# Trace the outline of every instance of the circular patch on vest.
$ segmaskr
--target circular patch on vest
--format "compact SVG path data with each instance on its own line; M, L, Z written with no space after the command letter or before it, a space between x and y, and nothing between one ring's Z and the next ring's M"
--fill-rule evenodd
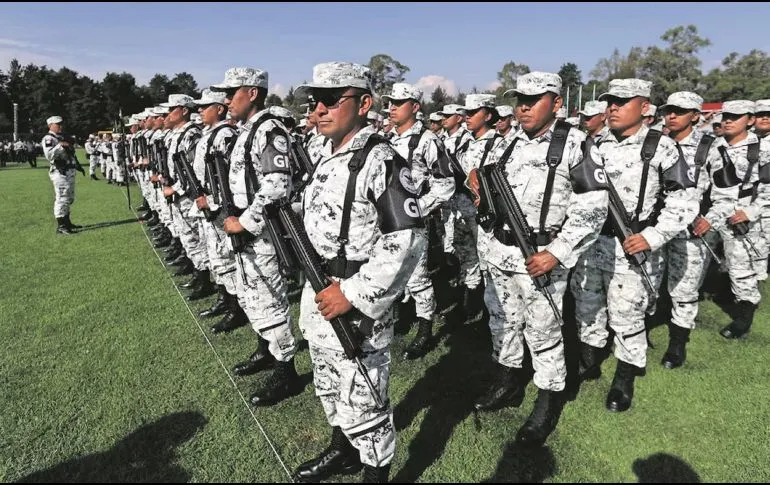
M273 145L276 149L277 150L282 153L288 153L288 142L285 137L281 136L273 138Z
M414 185L411 171L405 167L400 170L399 175L399 180L404 189L413 194L417 196L417 191Z

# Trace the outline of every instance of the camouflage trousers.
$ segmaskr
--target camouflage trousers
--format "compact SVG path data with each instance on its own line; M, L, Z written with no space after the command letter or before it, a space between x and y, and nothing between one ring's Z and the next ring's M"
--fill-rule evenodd
M697 238L688 239L680 238L674 238L662 249L665 253L665 262L668 267L668 291L672 300L672 313L671 320L672 324L689 329L695 329L695 319L698 313L698 303L699 291L705 279L706 273L711 261L711 256L702 241ZM710 238L706 241L713 246L715 231L711 231L705 236Z
M275 254L269 255L257 254L249 247L239 254L243 265L241 270L244 278L236 277L236 292L240 306L248 317L254 331L269 342L269 351L277 360L286 362L292 359L296 352L296 342L292 333L286 282L279 272L278 260Z
M441 213L441 220L444 227L443 238L444 252L452 254L454 253L454 247L453 243L454 239L454 221L455 215L452 209L451 200L447 203L442 205L440 209Z
M468 288L476 288L481 282L481 264L477 247L478 233L478 227L476 221L476 209L468 196L461 193L450 199L450 206L453 212L453 243L454 251L460 263L460 280Z
M113 159L112 162L113 180L119 183L125 182L125 166L124 162L120 162Z
M525 340L531 354L534 371L534 383L540 389L554 391L564 390L566 379L566 369L561 324L556 318L545 296L537 290L531 277L527 274L515 273L502 270L493 265L487 265L486 284L484 299L489 312L489 325L492 336L493 357L498 363L507 367L522 368L525 351ZM557 268L551 272L553 287L552 296L560 308L567 285L567 269Z
M178 235L174 221L173 215L170 208L172 205L166 199L162 192L162 188L155 188L156 199L158 206L158 211L160 220L169 231L174 238L178 237Z
M761 238L755 244L760 254L761 255L755 257L757 274L758 281L765 281L768 277L768 256L770 256L770 213L767 217L762 217L759 222L761 229ZM759 262L764 260L764 265Z
M106 179L107 177L107 166L108 168L107 159L105 158L100 156L99 159L100 170L102 174Z
M363 363L374 386L387 405L386 410L377 410L374 399L354 361L347 359L343 352L319 346L309 341L309 349L312 362L315 392L321 401L327 420L332 427L340 427L352 444L359 452L361 463L372 466L383 466L390 463L395 453L396 435L392 409L387 399L388 393L390 366L390 352L388 347L377 350L364 348Z
M615 333L614 342L614 353L617 359L641 368L646 367L647 339L645 329L645 312L650 302L651 295L638 268L631 267L623 257L616 257L614 250L615 239L599 235L599 240L581 256L574 270L570 284L570 288L575 299L576 309L575 313L580 341L594 347L601 348L605 346L609 337L608 324ZM647 271L653 281L658 279L660 255L652 253L645 264ZM615 268L611 269L607 268L608 257L612 258Z
M49 172L49 178L53 185L55 198L53 211L55 218L66 217L70 212L70 205L74 202L75 192L75 169L67 169L64 174L55 169Z
M732 291L737 301L748 301L756 305L760 302L761 297L759 292L757 274L762 273L762 269L766 272L766 262L761 257L761 244L764 238L761 232L760 224L753 222L749 222L749 232L744 236L734 236L729 226L720 229L719 233L722 238L724 246L725 261L730 279ZM760 251L759 257L754 252L746 238L750 239Z
M95 175L96 171L96 167L98 166L99 162L98 157L92 154L89 158L89 175Z
M409 297L414 298L415 302L415 310L417 318L423 318L428 320L432 320L436 307L435 295L434 291L427 267L427 249L422 253L416 266L406 285L405 292L405 301L408 301Z
M196 270L203 271L208 265L208 255L205 240L201 240L199 228L199 219L187 216L193 204L189 197L180 197L172 204L173 220L177 235L187 256L191 261Z
M221 226L217 224L217 219L211 222L201 219L200 226L203 231L207 249L209 262L209 267L216 283L225 287L227 292L232 295L237 295L237 286L236 279L238 276L238 268L236 267L235 258L228 242L229 238Z

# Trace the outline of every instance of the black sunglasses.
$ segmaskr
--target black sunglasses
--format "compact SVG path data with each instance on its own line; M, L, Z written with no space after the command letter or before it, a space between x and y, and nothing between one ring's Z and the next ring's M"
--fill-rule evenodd
M321 103L328 109L337 109L344 100L344 99L360 97L362 95L345 95L346 89L341 90L317 90L313 92L308 101L310 109L314 111L319 103Z

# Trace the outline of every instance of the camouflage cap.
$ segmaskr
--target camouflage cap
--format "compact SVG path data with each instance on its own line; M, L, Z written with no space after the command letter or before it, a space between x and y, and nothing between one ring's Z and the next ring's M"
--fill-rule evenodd
M653 104L649 104L648 108L643 115L644 116L646 117L651 116L656 116L657 110L657 106Z
M755 113L768 112L770 112L770 99L763 99L761 100L757 100L755 103Z
M47 117L46 123L47 125L56 124L61 124L63 121L62 117L58 116L52 116L48 118Z
M423 112L419 111L416 114L416 119L423 122L425 117Z
M562 119L566 119L568 114L567 109L567 108L563 106L557 111L556 116L556 118Z
M463 115L465 114L464 110L464 106L457 104L448 104L443 107L440 113L445 116L449 116L457 114L459 115Z
M213 104L220 104L225 105L226 92L222 91L213 91L207 88L203 90L200 99L193 100L193 104L200 106L205 106Z
M251 87L255 87L268 89L268 73L264 70L247 67L235 67L227 70L223 82L218 84L212 85L210 89L216 91L225 91L246 86Z
M382 97L384 101L393 100L404 100L411 99L420 102L423 94L419 88L413 85L405 83L395 83L392 88L390 94L383 95Z
M560 95L562 84L562 79L558 74L545 72L534 71L520 76L516 80L516 88L507 90L503 94L504 97L510 93L532 96L539 95L550 92Z
M373 93L372 78L371 70L366 66L359 64L344 62L326 62L314 66L313 71L313 82L308 84L301 85L295 90L295 94L299 96L307 96L312 89L328 89L352 87L368 90Z
M609 82L609 91L601 94L598 98L601 101L608 97L613 97L625 99L639 96L649 98L651 93L652 82L634 78L629 78L625 79L614 79Z
M496 96L492 94L467 94L465 102L465 106L462 108L466 111L469 111L478 109L484 107L491 108L495 108L496 100Z
M200 114L196 113L192 113L190 117L190 121L194 123L199 124L203 122L201 117Z
M668 96L666 103L659 108L662 112L667 110L668 108L675 107L688 110L694 110L700 112L702 108L703 98L697 94L692 92L683 91L679 92L675 92Z
M168 108L161 105L162 106L155 107L153 108L153 112L154 116L164 116L166 115L170 112Z
M271 106L266 110L271 114L280 118L289 118L294 119L294 116L292 112L286 108L281 106Z
M367 112L367 119L370 120L377 120L380 115L374 111L372 110L371 110Z
M721 113L714 115L712 118L711 123L714 124L718 123L721 124L722 120L722 114Z
M149 115L148 113L143 111L132 116L133 118L134 119L140 121L145 120Z
M438 112L434 112L429 115L429 120L432 122L440 122L442 121L444 117Z
M605 113L607 109L607 101L587 101L585 105L583 110L579 111L579 114L590 117L600 114Z
M512 106L508 105L501 105L496 107L499 116L503 118L511 116L513 116L514 112L514 110Z
M304 118L299 121L297 126L299 127L303 127L307 126L307 119Z
M169 94L168 102L159 104L161 107L172 108L180 107L184 107L191 108L195 106L193 98L191 96L183 94Z
M722 108L722 113L736 114L740 115L745 114L755 114L755 102L748 100L732 100L730 101L724 101Z
M579 118L577 117L569 117L565 119L565 123L566 122L575 127L578 127L579 125Z

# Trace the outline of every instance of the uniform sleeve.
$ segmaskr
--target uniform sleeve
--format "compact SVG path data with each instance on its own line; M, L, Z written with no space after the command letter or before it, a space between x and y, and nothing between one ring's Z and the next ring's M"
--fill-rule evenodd
M264 205L274 200L289 196L291 185L291 174L285 159L286 171L273 171L274 166L266 149L267 138L266 133L274 124L267 122L259 128L260 132L252 147L252 163L261 163L262 167L258 190L251 204L240 217L239 221L244 228L252 234L257 235L261 234L265 226L262 214Z
M566 220L558 236L545 249L555 257L563 265L568 268L574 266L578 259L597 238L607 216L609 196L607 190L599 189L591 190L580 193L575 193L574 185L567 204ZM604 166L603 160L596 146L592 145L590 149L590 160L584 160L579 137L575 141L569 151L570 169L581 163L593 163L600 167ZM596 170L591 170L592 175Z
M424 228L414 228L395 231L387 234L382 234L373 242L368 262L363 265L355 275L341 283L341 291L354 307L370 318L377 320L381 319L403 291L409 278L416 266L420 256L427 249L427 236ZM375 163L367 174L365 190L371 191L376 201L387 188L386 172L384 159ZM376 156L375 150L369 157Z
M735 201L737 200L739 188L738 186L722 188L718 187L714 182L714 174L724 168L724 163L717 149L718 142L715 142L709 151L708 160L711 172L710 175L711 187L711 207L704 218L708 220L715 230L720 230L726 225L728 217L734 213L735 207Z
M770 208L770 184L762 181L762 177L760 177L757 183L757 197L746 207L742 208L747 216L750 221L756 221L760 219L763 213L767 213ZM770 141L763 139L760 142L759 159L757 165L757 174L761 173L764 166L767 170L766 164L770 163ZM738 207L739 211L742 207Z
M57 160L66 160L66 150L61 145L56 138L49 135L43 138L42 143L44 154L49 163L53 163Z
M664 198L664 206L661 210L656 225L642 229L641 233L649 245L652 251L656 251L682 231L695 219L699 211L699 201L697 188L693 186L689 188L666 191ZM674 144L666 139L662 139L658 150L662 160L660 164L661 171L666 171L679 162L679 154Z
M422 196L418 201L422 215L426 216L436 209L443 203L448 202L455 192L455 182L453 177L442 177L438 178L434 176L435 171L435 167L438 163L439 151L444 149L443 145L437 140L433 139L428 141L425 145L423 156L428 169L429 191Z

